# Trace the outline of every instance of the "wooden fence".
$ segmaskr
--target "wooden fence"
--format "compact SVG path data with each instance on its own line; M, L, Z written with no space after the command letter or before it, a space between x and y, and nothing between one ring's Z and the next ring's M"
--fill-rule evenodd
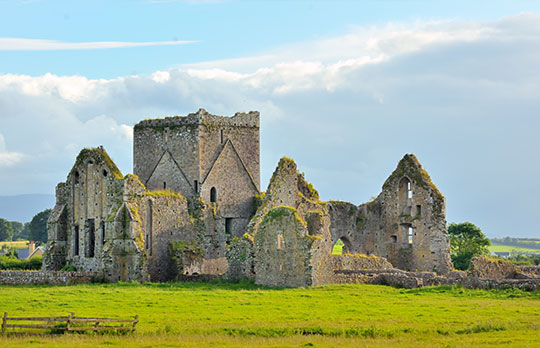
M17 329L12 333L29 333L18 329L29 329L48 330L50 334L70 332L83 332L87 331L100 332L106 331L117 332L135 332L137 323L139 322L137 314L133 319L93 318L91 317L76 317L72 312L69 316L51 317L9 317L5 311L2 321L1 331L3 335L6 333L6 329L10 328ZM46 332L36 332L40 335ZM11 324L8 322L15 322L17 323Z

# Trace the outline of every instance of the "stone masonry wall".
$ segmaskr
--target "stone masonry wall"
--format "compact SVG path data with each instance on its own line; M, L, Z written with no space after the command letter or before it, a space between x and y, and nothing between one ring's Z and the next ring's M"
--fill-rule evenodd
M102 274L98 272L65 272L43 271L0 271L0 284L5 285L39 285L43 284L58 285L65 285L83 283L90 283L96 280L102 279Z
M134 173L149 190L164 190L163 184L168 182L172 185L179 185L175 189L190 200L194 193L194 180L200 182L199 163L199 130L202 110L198 112L182 117L167 117L163 119L144 120L134 126ZM156 171L159 163L161 167ZM172 173L167 170L174 170Z

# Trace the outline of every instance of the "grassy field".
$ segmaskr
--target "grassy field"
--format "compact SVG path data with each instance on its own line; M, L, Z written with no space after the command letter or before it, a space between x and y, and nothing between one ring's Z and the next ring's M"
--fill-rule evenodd
M540 347L540 292L527 293L516 290L496 291L468 290L460 288L429 288L410 290L370 285L336 285L299 289L274 289L257 287L251 284L225 284L175 283L171 284L98 284L70 286L0 286L0 312L7 312L12 316L63 315L72 312L79 316L127 317L139 314L140 320L136 334L127 336L105 335L75 335L35 337L0 337L0 347L244 347L384 347L388 346L411 347L474 347L481 346Z
M506 245L491 245L489 248L490 252L506 252L523 253L540 254L540 250L536 249L532 249L514 246Z
M9 247L14 247L17 249L24 249L28 247L27 243L29 242L27 241L3 241L1 242L0 243L0 249L5 245L7 245Z

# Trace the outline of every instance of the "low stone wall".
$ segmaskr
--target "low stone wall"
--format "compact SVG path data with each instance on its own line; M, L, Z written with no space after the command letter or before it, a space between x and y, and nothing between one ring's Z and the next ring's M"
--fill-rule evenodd
M332 255L329 259L330 265L330 269L337 270L385 270L394 268L391 263L384 258L373 256L368 256L361 254L347 254L345 255Z
M517 288L528 291L533 291L540 290L540 279L504 279L500 280L480 278L469 276L463 281L462 285L467 288L474 289L498 289Z
M27 271L0 271L0 284L5 285L38 285L42 284L63 285L94 282L103 279L102 273L92 272L59 272Z
M469 276L485 279L501 280L504 279L515 279L520 271L519 267L507 261L500 259L495 259L489 258L482 256L475 256L471 261L470 266L468 272L467 272Z
M520 271L528 276L536 278L540 278L540 266L519 266Z

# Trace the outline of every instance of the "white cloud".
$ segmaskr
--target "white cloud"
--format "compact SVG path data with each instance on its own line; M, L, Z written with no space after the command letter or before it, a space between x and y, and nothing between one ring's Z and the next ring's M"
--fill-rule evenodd
M16 152L8 152L6 149L5 140L4 136L0 133L0 168L3 167L11 167L22 161L26 156L26 155Z
M32 161L21 161L0 171L0 181L13 183L1 189L0 194L40 192L64 179L81 147L104 145L124 172L132 171L132 125L144 118L190 113L202 107L215 114L231 115L238 111L261 110L261 184L265 186L280 156L288 155L296 159L323 197L362 202L377 194L381 185L404 153L416 153L446 197L449 221L471 220L481 226L488 235L538 235L538 213L524 216L523 212L540 211L540 205L535 198L540 192L536 173L540 172L533 150L540 147L540 121L536 113L540 106L540 15L521 15L487 23L455 21L388 25L383 27L355 28L347 35L281 47L250 57L188 65L166 71L157 71L149 76L130 76L107 80L49 74L37 77L18 75L0 75L0 126L3 134L9 135L10 150L20 154L32 154ZM4 145L0 153L7 153Z
M31 51L38 50L80 50L103 49L117 48L140 47L153 46L176 45L183 45L198 42L196 41L166 41L144 42L131 42L111 41L89 42L66 42L54 40L19 38L0 37L0 51L10 51L19 50Z

